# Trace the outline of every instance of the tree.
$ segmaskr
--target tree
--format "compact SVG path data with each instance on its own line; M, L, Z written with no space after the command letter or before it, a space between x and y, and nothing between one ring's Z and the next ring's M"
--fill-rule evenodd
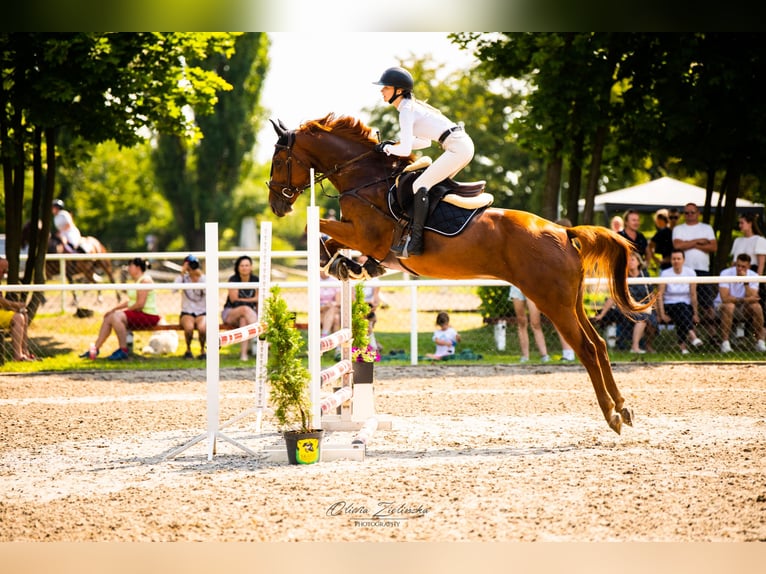
M213 114L196 118L202 136L201 140L188 140L176 134L160 134L155 156L157 178L165 196L173 207L179 227L188 247L194 251L204 247L204 221L219 221L224 227L232 225L233 191L240 182L242 172L247 173L248 161L255 139L255 133L262 119L262 111L258 104L263 83L268 66L268 39L266 33L247 33L238 37L232 55L215 54L194 63L205 69L212 70L232 85L233 89L219 97Z
M44 282L45 247L51 223L51 203L56 185L57 151L60 134L66 133L71 141L98 143L113 139L119 146L130 147L143 140L142 129L153 129L197 138L199 131L183 112L186 106L192 106L198 115L210 113L220 91L231 87L214 72L185 64L213 53L231 53L235 36L230 34L80 33L53 34L43 33L1 33L0 52L3 80L0 84L0 157L3 167L9 281L18 282L20 241L28 165L32 163L32 198L30 220L35 231L30 246L30 271L25 275L24 282Z

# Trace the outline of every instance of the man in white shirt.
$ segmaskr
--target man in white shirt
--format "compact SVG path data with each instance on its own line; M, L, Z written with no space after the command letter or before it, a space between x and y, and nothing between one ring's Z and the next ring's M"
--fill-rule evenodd
M683 250L685 254L685 264L695 271L696 276L711 276L710 267L710 255L717 250L717 241L714 230L710 225L699 221L699 209L695 203L687 203L684 209L685 223L672 228L673 248ZM700 317L706 324L709 330L715 322L715 312L714 303L717 293L716 285L700 283L697 287Z
M758 283L754 281L747 283L739 282L723 283L719 285L721 328L722 343L721 350L724 354L732 351L729 339L733 321L735 317L740 320L750 320L757 338L756 350L760 352L766 352L764 321L763 313L758 292ZM758 276L755 272L750 269L751 259L747 253L741 253L736 258L735 265L722 271L720 276Z

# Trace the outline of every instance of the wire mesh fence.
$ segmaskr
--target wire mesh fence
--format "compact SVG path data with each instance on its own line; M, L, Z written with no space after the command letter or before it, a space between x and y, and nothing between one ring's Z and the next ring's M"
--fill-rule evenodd
M382 304L376 313L375 335L384 361L400 361L411 364L427 361L425 355L433 352L436 315L441 311L449 312L451 324L462 336L452 361L514 363L521 361L518 323L512 303L508 298L509 286L500 282L412 280L392 274L369 283L380 286ZM696 326L700 341L697 346L686 340L687 353L683 354L675 325L650 322L655 329L648 328L638 344L640 352L632 352L634 322L618 315L593 324L607 342L611 361L616 362L638 361L655 362L678 361L765 361L766 353L756 347L762 335L745 317L734 321L729 338L731 352L722 352L721 345L724 339L718 315ZM118 293L124 298L124 284L120 290L112 284L87 284L65 287L50 284L42 287L24 286L26 291L43 290L44 300L29 328L29 351L39 358L82 353L95 338L104 313L116 305ZM300 323L306 323L308 304L304 252L274 252L273 257L282 261L273 268L272 282L281 286L285 297ZM185 254L156 254L152 272L156 283L157 306L166 323L178 324L181 295L173 283ZM595 317L608 295L605 282L587 280L585 301L588 317ZM561 339L552 323L543 315L542 328L549 362L558 363L563 357ZM222 254L220 280L224 283L232 273L231 264L239 252ZM532 331L528 327L530 342L529 364L538 364L545 359L535 343ZM152 333L136 333L134 349L141 354ZM12 359L10 333L5 331L3 350L6 360ZM494 289L495 301L490 312L486 303L487 285ZM185 350L181 333L176 353L181 356ZM221 288L219 298L222 308L227 292ZM110 255L127 260L136 254ZM690 280L712 282L717 278L697 278ZM113 336L107 346L117 341ZM648 282L662 282L655 278Z

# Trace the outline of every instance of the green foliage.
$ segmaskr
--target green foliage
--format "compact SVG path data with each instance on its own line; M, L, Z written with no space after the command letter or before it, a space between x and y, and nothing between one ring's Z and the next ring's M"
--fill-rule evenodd
M300 333L294 326L293 314L289 310L278 286L273 286L270 291L271 295L266 303L264 319L268 326L264 336L269 345L267 371L270 384L270 401L274 409L275 416L281 429L307 432L311 430L311 407L309 393L310 373L300 360L300 353L304 347L304 341Z
M351 316L352 342L352 347L358 349L366 349L369 345L369 320L366 318L369 313L369 305L365 302L364 291L364 284L360 282L355 285L355 297L352 303Z
M483 319L503 317L508 317L514 314L512 303L509 298L509 287L499 286L478 286L477 292L481 300L479 307L479 311Z

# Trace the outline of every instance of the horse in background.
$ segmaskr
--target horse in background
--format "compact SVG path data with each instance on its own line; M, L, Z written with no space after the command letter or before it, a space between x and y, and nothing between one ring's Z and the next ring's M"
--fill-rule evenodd
M110 283L115 283L114 279L112 262L108 259L81 259L75 260L66 260L65 273L68 283L98 284L103 282L102 274L107 276ZM109 252L99 239L93 236L82 236L81 248L85 254L108 254ZM70 253L63 241L59 236L51 234L48 238L46 253L51 254L65 254ZM46 258L45 267L46 282L61 275L61 260L50 260ZM22 232L22 248L29 246L30 232L30 224L28 221L24 226ZM73 305L79 305L77 293L73 291ZM99 290L97 296L99 303L103 300L102 294ZM118 290L116 294L118 303L120 300L120 294Z

